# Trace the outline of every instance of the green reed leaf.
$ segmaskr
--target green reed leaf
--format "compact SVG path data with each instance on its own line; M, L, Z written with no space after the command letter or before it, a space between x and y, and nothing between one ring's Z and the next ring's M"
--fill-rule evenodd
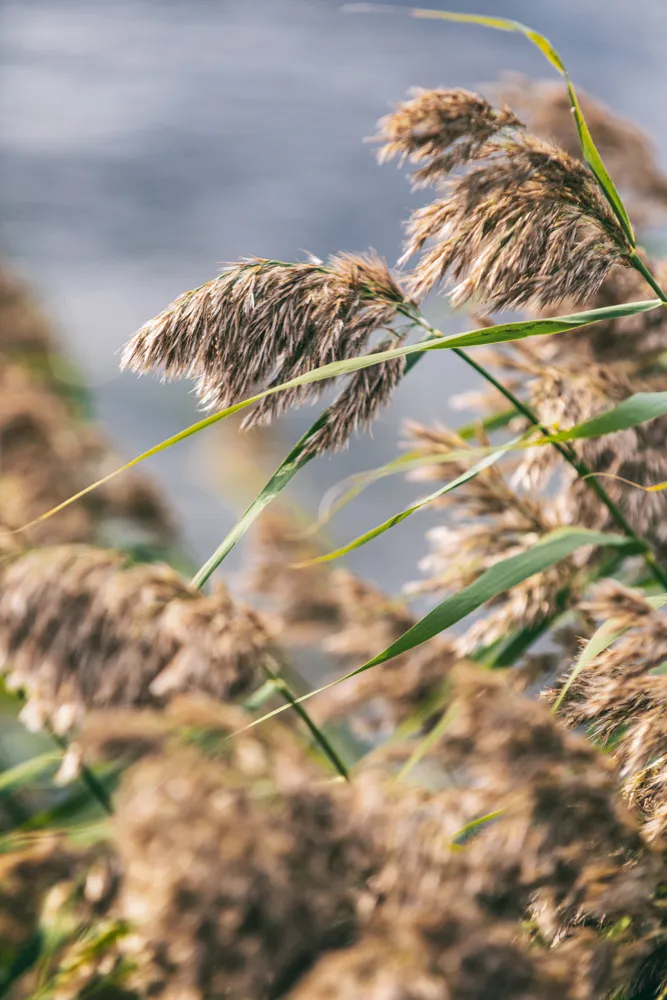
M598 437L632 428L667 414L667 392L638 392L629 397L610 410L584 421L570 429L550 436L546 439L540 439L535 443L542 444Z
M62 761L63 756L62 752L48 751L32 758L21 762L0 772L0 794L14 788L30 784L48 772L55 772Z
M301 564L303 566L327 562L338 558L362 546L397 525L417 511L464 484L495 463L505 454L515 446L516 440L496 448L462 474L416 503L394 515L374 528L361 535L346 545Z
M549 533L528 550L500 561L485 571L474 582L440 603L386 649L361 666L330 683L300 697L298 701L303 702L403 653L407 652L429 640L465 618L484 604L532 576L549 568L579 549L588 546L613 547L630 551L636 549L636 544L625 536L575 527L563 527ZM253 721L238 732L245 731L284 711L288 706L283 706Z
M489 600L509 590L526 579L554 565L583 546L599 546L630 547L628 537L573 527L558 528L547 535L528 550L500 561L487 570L475 581L439 604L396 641L361 667L358 672L382 663L414 648L460 621Z

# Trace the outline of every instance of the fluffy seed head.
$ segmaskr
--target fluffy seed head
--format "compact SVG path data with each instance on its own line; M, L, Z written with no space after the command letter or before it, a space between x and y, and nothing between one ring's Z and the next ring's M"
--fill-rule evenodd
M120 792L114 827L124 875L118 902L119 913L134 926L137 945L137 983L143 995L204 998L223 995L231 1000L257 1000L280 995L321 950L347 943L356 926L356 898L363 886L367 856L363 842L328 789L318 786L305 762L301 764L298 785L287 791L275 786L262 743L251 736L232 741L231 761L209 760L191 748L146 758L128 772Z
M375 332L392 324L406 299L382 260L372 253L365 255L341 254L330 259L326 265L312 262L293 264L257 259L229 266L217 279L183 295L138 331L125 348L121 366L143 373L156 368L166 379L192 378L204 406L222 408L262 389L271 388L328 363L359 356ZM338 428L323 436L320 446L342 446L357 425L370 421L377 407L383 403L400 374L400 367L386 367L383 375L365 376L353 381L339 403ZM325 383L315 383L266 397L243 422L245 427L268 422L289 407L321 394Z
M643 131L632 122L618 115L591 95L578 89L580 105L594 141L610 173L624 196L631 215L639 222L650 222L655 210L667 207L667 177L660 170L653 145ZM560 83L544 80L537 81L513 74L505 78L496 89L500 97L508 102L521 113L531 131L540 137L556 143L572 156L581 157L581 146L567 91Z
M23 689L28 699L22 715L27 724L38 729L47 719L61 733L77 725L87 708L159 703L182 691L197 690L227 701L247 694L263 680L262 663L277 666L270 636L260 616L232 600L224 590L207 597L190 588L170 567L158 565L124 567L120 555L86 546L65 546L28 554L15 560L3 575L0 599L0 664L10 687Z
M421 250L428 243L433 243L417 263L408 289L419 300L448 277L457 283L451 293L452 302L458 306L472 300L494 309L518 307L531 303L542 306L557 303L573 296L580 298L594 295L614 265L623 262L631 249L622 230L587 167L557 147L530 136L519 135L485 144L483 161L448 182L445 198L416 211L409 222L405 260Z
M504 129L521 127L521 121L506 107L496 109L480 96L462 89L444 89L426 90L414 87L411 100L400 103L393 112L380 120L374 141L383 143L377 155L380 164L398 156L401 163L406 160L421 165L412 177L416 186L422 186L440 178L477 156L489 140Z

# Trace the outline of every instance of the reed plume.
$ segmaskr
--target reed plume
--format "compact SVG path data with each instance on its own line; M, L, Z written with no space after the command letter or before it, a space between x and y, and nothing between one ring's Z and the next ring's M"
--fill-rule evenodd
M175 571L164 565L125 566L122 555L84 546L65 546L30 553L15 559L2 576L0 600L0 660L9 688L23 690L27 700L20 717L31 728L40 728L47 720L59 734L78 726L87 709L105 706L158 704L182 691L199 690L226 701L248 695L264 679L263 664L276 669L279 660L268 628L259 614L232 600L223 588L208 597L189 587Z
M617 630L619 636L609 648L592 659L572 680L560 708L561 714L570 725L585 725L595 740L610 747L622 774L625 794L642 819L646 836L664 847L667 840L667 729L664 706L667 695L667 680L663 668L667 653L667 625L664 612L652 609L641 592L630 589L610 579L598 585L597 592L582 606L596 624L607 623L609 629Z
M142 995L202 998L221 995L242 1000L281 995L320 951L345 944L355 932L357 902L369 864L368 848L342 805L303 758L279 743L277 762L270 741L251 733L225 744L227 759L209 759L191 747L147 756L126 774L118 799L114 833L123 873L116 911L134 928L131 956L137 968L131 982ZM230 729L238 728L238 720L229 715Z
M297 565L322 554L317 543L304 535L287 515L271 513L261 519L255 544L254 567L249 579L249 586L272 603L272 609L281 640L289 644L316 647L347 668L369 659L379 650L392 643L416 623L417 617L403 601L392 597L349 571L325 565ZM388 735L439 693L458 658L454 642L443 636L408 654L397 657L371 672L363 673L330 691L310 709L312 716L322 723L346 719L357 734L375 741L379 735Z
M520 135L486 145L483 162L448 182L445 197L415 212L410 219L404 261L421 251L428 242L434 244L421 255L409 282L409 293L419 301L448 277L456 283L449 296L455 307L471 301L493 309L515 308L531 304L542 306L560 303L573 296L586 297L594 295L614 266L626 264L632 248L588 168L555 146L528 135Z
M331 258L326 265L316 262L289 264L257 258L230 266L216 279L180 297L137 332L124 349L121 366L142 373L156 369L167 379L192 378L203 406L220 409L262 389L271 388L328 363L354 357L362 352L375 332L392 326L407 303L403 292L379 256L372 254L340 254ZM335 405L336 421L322 430L315 449L342 447L358 425L369 423L400 377L402 366L390 363L384 373L355 377ZM318 383L295 388L264 398L244 421L245 428L269 422L289 407L317 397L324 387Z
M378 152L378 162L383 163L397 157L400 165L406 161L421 165L412 176L415 186L420 187L441 179L453 170L479 157L488 142L504 130L521 128L522 124L507 106L495 109L483 97L462 89L449 90L413 88L411 100L399 104L393 112L379 120L373 141L382 144Z
M656 212L667 208L667 177L659 167L654 146L641 128L631 121L619 115L593 96L578 89L580 105L594 141L610 173L626 198L631 217L639 223L652 224ZM554 142L572 156L581 158L581 146L567 92L561 85L552 81L530 79L517 74L508 74L494 89L502 99L518 110L532 132L541 138Z

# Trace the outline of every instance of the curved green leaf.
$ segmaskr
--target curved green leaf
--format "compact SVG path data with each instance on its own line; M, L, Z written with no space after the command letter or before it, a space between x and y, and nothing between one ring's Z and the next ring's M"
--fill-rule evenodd
M400 523L420 509L472 479L499 460L506 453L516 445L516 440L493 449L480 461L472 466L462 474L411 506L394 515L379 525L363 534L344 546L298 565L311 565L327 562L340 557L360 547Z
M463 619L489 600L509 590L526 579L552 566L582 547L590 545L597 546L630 547L631 543L626 536L600 532L574 527L565 527L551 532L529 549L493 565L471 584L442 602L385 650L359 668L359 672L384 662L423 643Z
M624 400L612 409L580 423L570 429L550 436L546 439L540 439L537 443L542 444L597 437L632 428L667 414L667 392L638 392Z
M574 527L564 527L551 532L529 549L500 561L481 574L474 582L440 603L386 649L361 666L330 683L300 697L298 701L303 702L375 666L383 663L422 644L463 619L493 598L507 591L530 577L551 567L580 548L588 546L611 547L632 550L637 546L625 536ZM283 706L253 721L240 732L249 729L284 711L288 706Z
M63 756L62 752L48 751L37 756L21 762L0 772L0 795L18 786L20 787L31 784L38 778L49 772L55 772L61 764Z

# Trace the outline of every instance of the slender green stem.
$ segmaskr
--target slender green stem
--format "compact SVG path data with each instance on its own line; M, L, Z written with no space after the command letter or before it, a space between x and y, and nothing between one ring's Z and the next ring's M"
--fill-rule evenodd
M628 257L632 265L644 278L663 303L667 303L667 296L658 283L655 277L642 261L636 251L633 251Z
M298 700L286 682L280 675L275 673L265 665L264 669L269 679L273 684L275 688L292 707L305 725L327 758L342 778L349 782L349 771L337 752L324 733L313 721Z
M113 811L111 800L104 786L89 768L85 764L81 766L80 779L94 798L98 801L103 809L108 815L112 815ZM69 745L66 739L50 730L50 737L67 753Z

